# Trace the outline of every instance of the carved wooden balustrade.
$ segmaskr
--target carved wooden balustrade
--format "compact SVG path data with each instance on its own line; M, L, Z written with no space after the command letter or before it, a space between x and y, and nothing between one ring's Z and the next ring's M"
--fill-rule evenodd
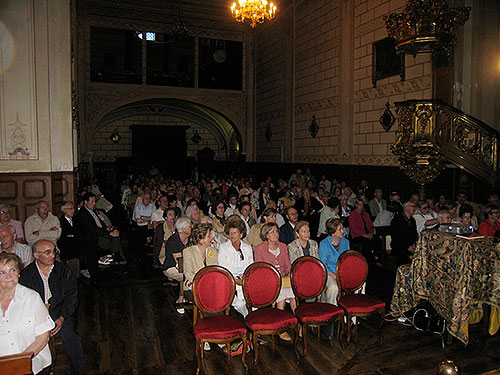
M401 166L412 180L420 185L424 185L430 182L439 175L442 165L446 162L450 162L465 170L475 176L495 186L499 175L498 144L500 137L500 133L483 122L437 99L431 100L413 100L395 103L396 112L399 117L399 124L396 134L395 144L391 147L391 151L398 156Z

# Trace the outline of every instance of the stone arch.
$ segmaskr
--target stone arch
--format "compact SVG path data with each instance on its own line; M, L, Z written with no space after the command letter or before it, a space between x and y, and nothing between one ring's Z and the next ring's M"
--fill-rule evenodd
M113 144L109 138L109 128L113 124L119 124L121 120L129 118L146 118L157 119L162 117L177 118L187 124L192 124L195 129L203 129L210 140L211 147L216 149L218 156L217 160L235 160L242 151L242 139L241 134L236 126L229 117L206 105L183 99L173 98L156 98L154 99L140 100L117 107L101 117L94 127L91 139L94 148L105 148L109 154L119 156L126 156L122 146L116 145L116 152L113 151ZM200 145L200 149L207 146L209 140L205 139Z

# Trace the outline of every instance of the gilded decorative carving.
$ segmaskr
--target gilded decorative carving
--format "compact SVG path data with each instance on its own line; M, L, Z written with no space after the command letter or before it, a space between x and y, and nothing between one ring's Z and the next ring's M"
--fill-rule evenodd
M391 148L392 153L397 156L401 166L409 177L418 184L423 185L428 184L438 176L440 172L440 164L443 158L436 140L435 119L438 112L432 103L418 103L414 101L396 103L396 112L399 116L399 126L396 132L396 140L394 144Z
M453 163L477 177L494 184L498 175L498 141L500 136L499 132L478 120L461 112L461 111L438 100L417 101L412 100L404 102L395 103L399 117L399 125L396 135L396 141L390 150L398 157L401 167L414 182L423 185L430 182L439 175L442 163L446 160Z
M365 89L366 90L359 90L354 93L355 102L357 102L379 98L385 98L390 96L397 95L421 90L430 89L432 82L431 78L425 77L414 79L381 86L381 87Z

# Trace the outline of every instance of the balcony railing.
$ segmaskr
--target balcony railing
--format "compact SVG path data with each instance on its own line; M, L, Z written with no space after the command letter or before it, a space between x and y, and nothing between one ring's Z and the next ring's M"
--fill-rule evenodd
M485 123L437 99L431 100L413 100L395 103L397 113L399 117L399 125L396 135L396 141L392 148L393 153L399 156L401 165L415 182L422 184L432 181L439 173L440 167L444 161L448 161L489 183L495 185L500 176L499 171L498 145L500 137L500 133Z

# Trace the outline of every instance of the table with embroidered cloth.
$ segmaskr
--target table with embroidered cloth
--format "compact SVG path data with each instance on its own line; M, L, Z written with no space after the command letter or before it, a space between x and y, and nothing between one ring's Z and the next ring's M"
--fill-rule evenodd
M491 238L484 238L476 240L470 240L458 237L452 234L435 231L424 231L420 237L416 247L411 265L403 265L398 268L391 305L391 312L394 316L398 316L417 306L421 300L428 300L439 314L447 320L447 331L465 344L469 342L468 325L476 322L482 318L483 304L491 305L489 333L494 334L498 330L500 310L500 249Z

